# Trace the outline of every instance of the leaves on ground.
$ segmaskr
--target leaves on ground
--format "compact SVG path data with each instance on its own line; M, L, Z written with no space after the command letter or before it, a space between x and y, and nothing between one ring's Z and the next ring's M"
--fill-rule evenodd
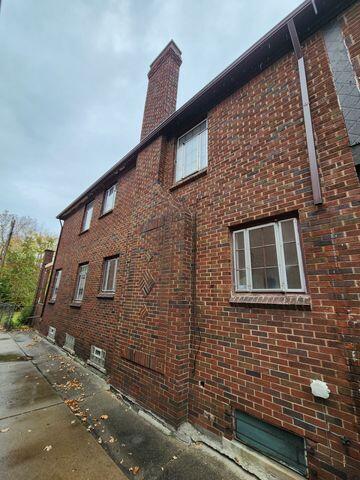
M109 418L108 415L104 414L100 416L100 419L105 420L107 420Z
M140 467L136 466L134 467L130 467L129 470L131 472L135 475L137 475L139 473L140 469Z
M48 452L53 448L52 445L47 445L49 446L45 446L43 450L47 452Z
M6 428L4 428L0 429L0 433L5 433L9 431L11 429L8 427Z

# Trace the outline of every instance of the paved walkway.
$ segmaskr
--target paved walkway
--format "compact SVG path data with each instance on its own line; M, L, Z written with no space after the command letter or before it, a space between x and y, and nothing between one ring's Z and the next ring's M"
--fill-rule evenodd
M31 331L8 334L0 332L0 480L64 480L72 479L81 480L106 479L117 480L129 478L140 480L246 480L252 478L234 464L198 445L188 446L171 435L166 435L145 420L135 409L130 407L110 392L106 382L59 349Z

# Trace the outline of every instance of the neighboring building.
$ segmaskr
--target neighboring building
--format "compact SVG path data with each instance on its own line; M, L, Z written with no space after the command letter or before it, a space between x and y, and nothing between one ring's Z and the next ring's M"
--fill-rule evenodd
M184 432L184 421L193 425L192 436L210 443L261 478L359 479L359 441L355 419L359 404L358 381L359 357L359 183L356 171L360 158L360 1L317 0L306 1L176 112L176 95L181 53L172 40L151 65L140 143L57 216L64 222L54 264L48 296L38 328L47 336L109 375L111 385L143 407Z

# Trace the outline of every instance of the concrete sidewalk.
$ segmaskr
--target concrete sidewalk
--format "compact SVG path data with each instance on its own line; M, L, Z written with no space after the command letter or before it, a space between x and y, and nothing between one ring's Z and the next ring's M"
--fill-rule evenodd
M164 433L147 421L135 407L131 407L109 391L108 384L100 377L33 332L28 331L9 334L0 333L0 371L1 381L0 404L0 479L5 480L75 479L80 480L100 478L116 480L128 478L150 480L247 480L251 477L234 464L200 445L186 445L168 432ZM52 447L46 451L47 445Z
M126 478L94 438L87 433L80 421L75 418L62 399L43 377L29 359L8 334L0 332L0 376L1 380L0 399L0 479L7 480L71 479L92 480L100 477L121 480Z

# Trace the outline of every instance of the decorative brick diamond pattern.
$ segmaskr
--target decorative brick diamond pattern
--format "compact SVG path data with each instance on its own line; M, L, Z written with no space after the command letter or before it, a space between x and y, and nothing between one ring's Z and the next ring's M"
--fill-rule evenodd
M155 281L153 277L150 272L148 270L144 271L143 276L140 282L140 287L144 295L144 296L148 296L150 293L152 289L155 284Z

